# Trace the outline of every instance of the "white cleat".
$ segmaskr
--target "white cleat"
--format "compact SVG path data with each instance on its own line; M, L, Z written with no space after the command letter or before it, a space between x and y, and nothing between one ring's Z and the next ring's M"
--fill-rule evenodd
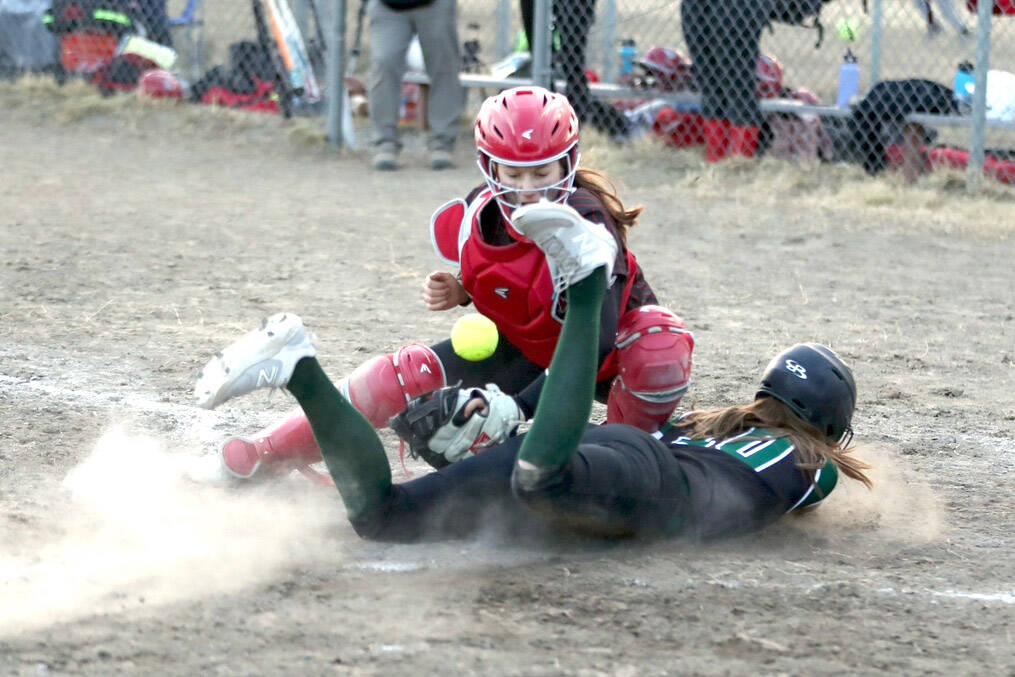
M201 407L212 409L230 399L264 388L278 388L287 385L297 362L303 358L316 356L316 349L309 333L297 315L281 313L263 320L260 328L249 333L216 355L202 370L195 387L196 404Z
M596 268L605 267L608 282L611 278L618 249L617 242L604 225L587 220L570 206L545 200L517 208L512 215L512 225L514 229L537 245L546 254L556 292L587 278Z

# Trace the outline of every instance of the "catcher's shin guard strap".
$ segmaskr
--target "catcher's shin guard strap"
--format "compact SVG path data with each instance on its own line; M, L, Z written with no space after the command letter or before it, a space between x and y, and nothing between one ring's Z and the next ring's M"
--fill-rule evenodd
M606 277L604 268L599 268L593 274L568 288L567 293L567 312L564 324L535 413L532 425L521 446L515 472L519 472L518 467L528 468L528 463L538 468L560 467L576 450L587 425L594 395L598 356L598 344L600 313L606 289Z
M350 520L354 520L383 504L390 497L391 483L390 468L382 443L371 425L335 388L315 358L305 358L296 365L287 388L294 395L307 416L329 472L343 500Z

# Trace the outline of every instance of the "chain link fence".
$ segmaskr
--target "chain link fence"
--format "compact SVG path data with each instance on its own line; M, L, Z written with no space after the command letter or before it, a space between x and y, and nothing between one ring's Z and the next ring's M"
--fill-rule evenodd
M894 164L915 172L937 165L963 167L986 153L988 172L1005 181L1015 183L1015 113L1015 0L994 0L987 33L979 27L975 0L757 0L746 4L715 0L458 0L458 27L467 82L491 92L507 77L555 83L567 93L585 121L620 141L650 132L673 146L702 146L706 157L771 152L791 157L857 161L873 172ZM40 0L65 33L50 29L59 55L56 71L84 70L84 76L95 78L80 50L111 50L131 30L161 42L171 41L178 57L171 69L209 102L256 110L324 112L328 38L341 12L347 35L344 65L353 49L361 53L353 74L365 82L371 47L360 0ZM0 52L17 50L30 25L10 7L31 7L33 0L0 0ZM977 119L974 96L965 95L962 107L953 107L955 83L962 89L985 83L984 115ZM75 33L111 31L116 39L94 44L70 39ZM299 44L284 40L279 31L295 28ZM130 30L114 16L119 10L134 20ZM726 151L709 153L709 142L726 143ZM786 6L802 15L785 21ZM104 21L85 22L101 10ZM726 121L727 129L717 131L713 121ZM990 72L974 67L989 62Z

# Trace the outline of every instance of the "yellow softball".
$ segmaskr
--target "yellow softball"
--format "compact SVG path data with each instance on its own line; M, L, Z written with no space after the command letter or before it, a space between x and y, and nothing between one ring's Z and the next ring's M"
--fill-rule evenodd
M472 313L463 316L456 321L452 328L450 336L452 347L457 355L468 361L479 361L487 359L493 354L497 347L499 339L499 333L494 322L479 313Z

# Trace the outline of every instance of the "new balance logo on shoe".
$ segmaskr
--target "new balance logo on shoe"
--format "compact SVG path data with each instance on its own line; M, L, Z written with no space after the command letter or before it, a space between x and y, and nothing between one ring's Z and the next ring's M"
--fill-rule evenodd
M257 382L257 387L259 388L271 386L274 384L279 372L279 368L277 365L272 367L270 372L268 372L263 368L259 370Z

